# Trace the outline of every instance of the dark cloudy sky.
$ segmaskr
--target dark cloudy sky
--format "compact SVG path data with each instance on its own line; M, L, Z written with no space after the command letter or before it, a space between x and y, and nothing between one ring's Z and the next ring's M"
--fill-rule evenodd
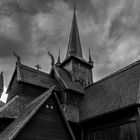
M23 64L28 65L32 67L37 64L41 65L43 71L49 72L51 64L50 59L47 54L47 51L50 50L57 59L58 51L60 48L61 52L61 60L64 60L66 52L72 19L73 11L73 5L71 0L0 0L0 70L4 70L5 82L5 86L7 86L13 72L16 61L12 54L13 50L21 56L21 60ZM140 57L140 0L75 0L77 7L77 15L82 47L83 49L84 58L87 59L88 49L89 47L92 52L92 57L95 63L93 74L94 81L99 79L139 59Z

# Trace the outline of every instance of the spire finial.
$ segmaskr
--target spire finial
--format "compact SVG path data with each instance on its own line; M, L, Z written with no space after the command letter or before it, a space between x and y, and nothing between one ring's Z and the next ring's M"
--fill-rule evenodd
M48 55L50 56L52 61L51 64L53 67L55 63L55 61L53 55L49 52L51 51L48 51Z
M1 75L3 76L3 71L1 71Z
M60 65L61 64L60 59L60 50L59 48L58 60L57 61L57 65Z
M19 55L14 52L13 51L13 55L16 57L17 61L16 64L21 64L21 59Z
M89 50L89 62L92 61L90 50L90 47Z
M76 12L76 4L74 2L74 15Z
M91 56L90 47L89 50L89 62L92 66L93 65L93 61Z
M1 97L2 92L3 94L4 85L3 72L3 70L0 74L0 99Z

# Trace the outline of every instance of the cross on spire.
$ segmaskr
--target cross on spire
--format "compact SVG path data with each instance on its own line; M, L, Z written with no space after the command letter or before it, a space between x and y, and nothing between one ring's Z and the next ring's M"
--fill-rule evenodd
M36 67L38 71L41 69L41 68L39 64L34 66Z

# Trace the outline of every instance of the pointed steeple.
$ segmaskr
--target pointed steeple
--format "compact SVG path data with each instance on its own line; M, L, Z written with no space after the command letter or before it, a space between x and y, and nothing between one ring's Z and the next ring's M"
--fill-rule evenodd
M4 85L3 76L3 72L1 72L0 75L0 98L2 93L3 93Z
M93 62L90 51L90 47L89 49L89 64L93 65Z
M80 40L79 34L77 21L76 14L76 7L74 4L74 12L72 24L70 35L69 40L68 46L67 53L66 57L68 57L72 55L77 56L82 58L83 57L82 54L82 50Z
M59 53L57 63L55 64L60 65L61 64L60 59L60 50L59 48Z

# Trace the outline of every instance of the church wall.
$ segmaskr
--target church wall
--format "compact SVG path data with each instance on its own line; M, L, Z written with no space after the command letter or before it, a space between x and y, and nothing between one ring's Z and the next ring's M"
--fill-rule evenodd
M65 105L61 105L65 107L64 111L65 113L65 115L67 119L68 120L72 122L79 122L79 102L82 96L80 94L76 93L73 91L67 91L66 94L66 98L64 104L65 102Z
M17 136L15 139L16 140L71 140L72 138L68 130L68 129L65 124L57 104L55 98L54 99L52 95L44 104L39 110L33 117L26 125Z
M69 71L72 77L72 80L75 82L80 84L84 86L88 86L88 85L92 84L92 68L89 67L80 62L73 59L71 61L64 65L64 68L68 71Z
M82 129L79 124L80 123L76 123L69 121L69 123L74 135L75 135L76 140L82 140L82 136L81 138L82 134Z
M91 119L80 124L83 128L83 136L84 134L83 140L94 140L98 139L103 140L138 140L140 139L139 132L140 125L139 121L139 117L137 108L133 108L135 107L128 109L116 112L106 115L97 118Z
M73 68L72 72L73 70L72 76L73 74L73 81L76 81L74 82L79 83L84 86L89 86L87 85L92 84L92 69L91 69L83 64L75 61L74 59L73 64Z
M11 86L8 91L8 99L7 101L11 100L11 99L17 95L24 97L30 100L31 100L42 94L43 92L47 90L47 89L37 86L29 84L22 82L18 82L16 78L17 77L14 77L13 82L11 85Z
M28 98L30 100L34 99L38 96L40 95L48 89L37 86L25 83L21 82L20 83L21 91L20 96L22 96Z

